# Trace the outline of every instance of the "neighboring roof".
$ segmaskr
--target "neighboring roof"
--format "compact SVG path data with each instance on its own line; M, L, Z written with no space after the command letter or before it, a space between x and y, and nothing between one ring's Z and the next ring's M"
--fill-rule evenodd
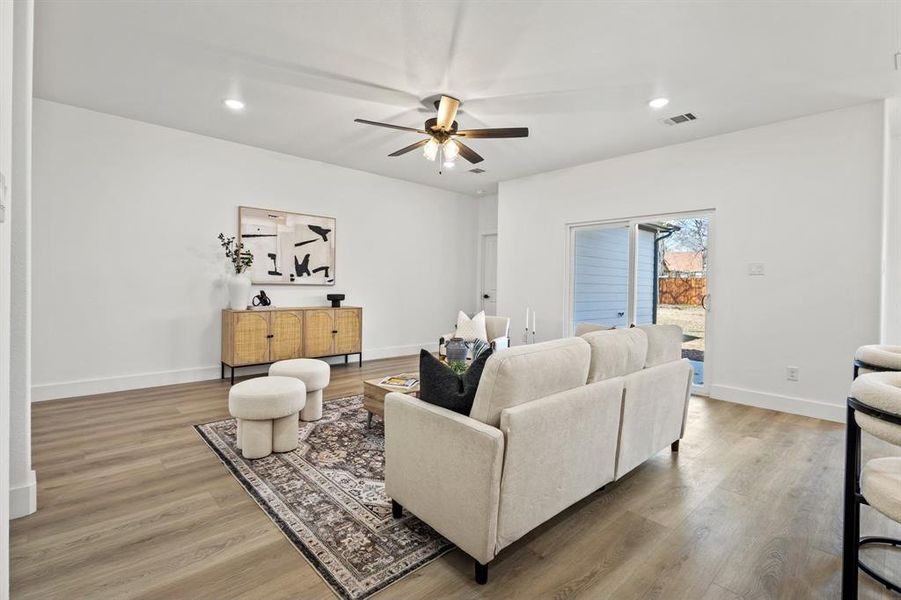
M664 265L669 272L701 272L704 270L703 261L703 256L701 252L685 251L673 251L671 252L666 252L663 258Z

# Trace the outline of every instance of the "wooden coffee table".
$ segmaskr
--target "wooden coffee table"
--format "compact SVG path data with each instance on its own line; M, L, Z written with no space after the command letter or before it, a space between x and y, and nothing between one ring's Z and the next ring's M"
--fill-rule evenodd
M386 395L391 392L399 392L413 396L417 396L420 388L419 383L409 389L393 386L383 385L379 382L386 377L384 376L378 378L364 381L364 396L363 400L364 408L369 412L367 424L371 428L373 415L377 415L384 420L384 400ZM400 377L419 379L419 373L404 373L396 375ZM388 376L395 376L395 374L391 374Z

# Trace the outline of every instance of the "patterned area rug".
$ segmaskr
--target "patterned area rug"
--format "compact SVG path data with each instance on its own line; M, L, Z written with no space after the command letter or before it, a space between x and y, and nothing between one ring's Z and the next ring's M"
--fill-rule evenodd
M371 429L366 427L367 414L362 405L362 395L324 402L323 419L313 423L301 423L298 449L292 452L271 455L261 459L245 460L235 446L236 422L230 419L195 426L196 430L260 506L339 597L355 600L368 597L452 549L453 545L425 524L409 514L398 520L392 518L390 501L384 493L384 436L381 420L375 419Z

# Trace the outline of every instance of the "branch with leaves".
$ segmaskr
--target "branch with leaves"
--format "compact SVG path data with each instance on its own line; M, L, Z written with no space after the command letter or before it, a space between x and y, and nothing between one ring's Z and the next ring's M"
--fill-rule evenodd
M253 254L248 250L244 250L244 244L237 242L235 236L227 237L221 232L218 237L221 246L225 251L225 256L231 262L236 274L240 274L249 269L253 262Z

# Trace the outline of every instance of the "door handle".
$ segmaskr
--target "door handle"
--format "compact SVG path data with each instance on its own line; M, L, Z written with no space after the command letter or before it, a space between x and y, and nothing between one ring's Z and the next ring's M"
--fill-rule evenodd
M488 299L491 297L487 294L483 294L483 299Z
M709 309L708 304L709 294L705 294L702 298L701 301L701 305L704 310L708 310Z

